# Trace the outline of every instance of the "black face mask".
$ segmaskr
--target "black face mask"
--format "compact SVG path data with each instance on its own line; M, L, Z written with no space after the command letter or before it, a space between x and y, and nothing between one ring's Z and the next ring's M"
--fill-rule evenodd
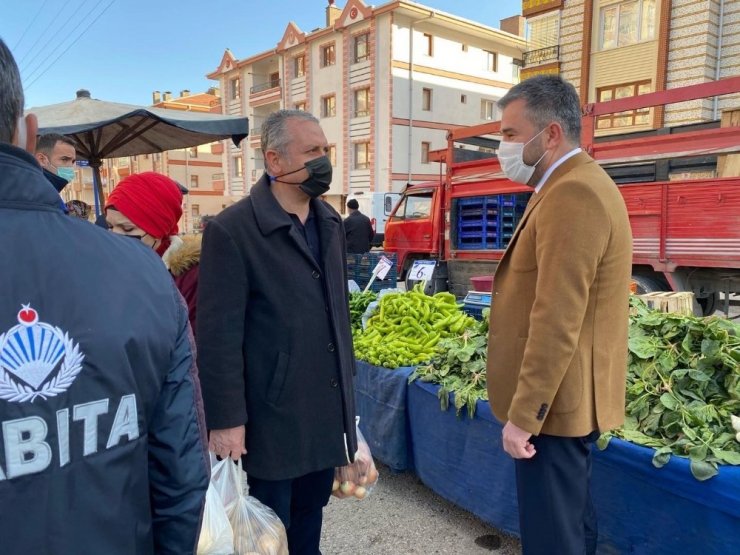
M328 191L332 180L332 167L328 156L325 155L306 162L304 167L308 171L308 178L300 183L294 183L282 181L277 179L301 171L305 169L301 168L270 178L274 181L291 185L298 185L301 190L311 198L316 198L322 195Z

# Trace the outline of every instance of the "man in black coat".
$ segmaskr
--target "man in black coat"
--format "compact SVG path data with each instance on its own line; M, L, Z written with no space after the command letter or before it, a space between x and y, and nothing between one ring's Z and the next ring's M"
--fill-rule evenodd
M357 448L353 385L354 363L348 301L344 238L340 216L318 197L328 190L333 172L327 155L328 142L315 117L301 110L281 110L267 117L261 136L266 172L246 197L214 218L204 230L199 279L197 332L199 364L211 450L221 457L243 458L249 481L250 494L272 508L287 527L290 555L318 555L323 507L328 503L335 467L352 463Z
M370 249L372 240L375 234L370 219L359 211L359 202L355 199L350 199L346 205L349 211L349 215L344 221L347 249L347 253L360 254L367 253Z

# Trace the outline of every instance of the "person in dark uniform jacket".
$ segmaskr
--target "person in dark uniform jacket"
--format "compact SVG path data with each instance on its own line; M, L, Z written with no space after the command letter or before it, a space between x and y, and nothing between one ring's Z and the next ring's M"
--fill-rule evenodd
M355 199L350 199L347 203L347 207L349 211L349 215L344 221L344 226L346 238L347 252L354 254L363 254L370 250L372 240L375 234L370 219L359 211L359 202Z
M5 262L0 273L0 529L2 554L134 555L195 554L208 481L209 464L201 399L185 305L160 259L140 241L114 235L63 213L58 192L51 186L33 155L37 124L34 114L23 116L23 96L19 71L6 45L0 40L0 247Z

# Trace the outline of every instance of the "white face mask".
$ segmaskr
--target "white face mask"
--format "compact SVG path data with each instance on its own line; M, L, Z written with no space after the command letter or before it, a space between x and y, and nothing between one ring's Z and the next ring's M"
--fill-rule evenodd
M525 143L511 142L500 142L497 154L502 170L508 179L514 182L528 185L537 165L545 156L546 152L531 166L526 164L523 159L524 147L542 133L543 129L529 140Z

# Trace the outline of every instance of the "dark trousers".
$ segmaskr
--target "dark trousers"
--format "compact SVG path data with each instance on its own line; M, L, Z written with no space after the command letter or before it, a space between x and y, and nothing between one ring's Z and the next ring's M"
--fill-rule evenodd
M535 446L536 454L530 459L517 459L515 463L520 525L523 555L592 555L596 553L597 535L597 521L590 494L591 459L590 444L598 438L598 431L583 437L571 438L542 435L530 438L530 442Z
M329 502L335 469L331 468L292 479L280 480L263 480L248 476L249 494L275 511L285 526L287 533L289 551L291 555L320 555L320 540L324 507Z

